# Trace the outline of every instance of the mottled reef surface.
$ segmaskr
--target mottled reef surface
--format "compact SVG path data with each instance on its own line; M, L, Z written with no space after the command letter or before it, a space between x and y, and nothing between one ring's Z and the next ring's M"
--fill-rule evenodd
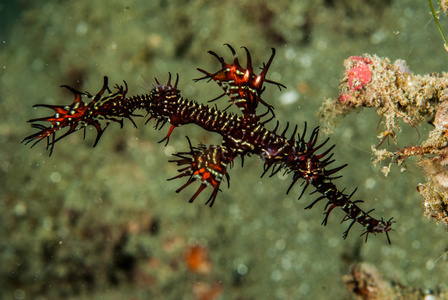
M374 216L395 219L390 246L384 236L370 236L367 244L359 236L361 229L355 225L346 241L341 237L348 224L339 224L343 217L341 210L333 212L326 227L321 226L323 205L303 210L316 196L305 195L297 202L300 188L285 196L290 180L284 176L260 179L263 164L256 158L246 159L244 169L237 161L230 171L230 189L224 187L212 209L203 205L209 195L188 203L194 188L175 194L180 182L165 180L177 174L176 165L168 163L172 153L187 150L186 134L194 144L220 144L219 138L197 128L186 126L175 130L167 147L157 143L168 130L156 131L142 119L137 121L137 130L128 122L121 130L117 124L110 125L96 149L91 147L95 136L94 129L72 135L57 144L53 155L49 157L42 144L30 149L19 142L33 131L25 120L46 116L49 111L31 108L35 103L71 104L73 95L58 86L64 84L94 93L100 89L103 76L107 75L112 85L127 80L131 95L149 91L155 77L165 82L169 72L180 74L179 86L185 97L204 102L222 93L215 84L191 81L201 76L196 67L212 70L218 67L215 59L205 52L212 50L230 59L225 43L250 49L255 67L268 60L271 46L278 50L268 77L287 86L285 92L268 86L263 98L275 109L279 122L312 126L324 125L316 115L325 99L340 96L339 83L345 73L344 60L366 53L393 61L404 60L409 72L421 75L446 72L447 54L426 3L408 0L342 1L181 1L38 1L3 1L0 5L0 145L0 298L21 299L345 299L353 297L349 289L358 288L358 294L373 285L382 288L376 295L393 297L403 292L390 283L398 283L418 298L432 291L444 290L448 277L446 262L448 245L446 224L424 217L423 199L415 187L425 179L419 168L410 163L405 173L393 165L385 178L381 166L371 165L371 146L376 145L384 127L377 126L381 118L373 111L366 110L340 118L330 137L335 145L335 163L348 164L337 183L339 187L359 188L355 198L364 200L363 209L375 208ZM388 149L423 144L433 127L425 123L417 130L402 122L398 145L391 143ZM237 49L244 64L244 51Z

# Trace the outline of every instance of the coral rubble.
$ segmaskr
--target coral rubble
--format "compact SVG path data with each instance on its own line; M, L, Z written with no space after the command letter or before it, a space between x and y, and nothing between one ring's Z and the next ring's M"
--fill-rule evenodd
M347 114L353 110L360 108L374 108L384 121L384 128L378 136L379 144L371 147L375 157L373 162L375 165L386 160L391 160L388 165L383 166L383 173L387 176L392 164L404 165L408 157L415 157L418 164L424 172L427 182L418 185L418 190L424 199L424 215L447 222L448 186L448 138L448 77L446 73L438 74L434 73L423 75L414 74L403 60L396 60L393 64L386 58L366 54L362 57L353 56L346 60L344 64L346 71L340 83L340 94L338 98L326 100L319 112L320 117L330 126L334 125L337 116ZM415 128L427 121L434 126L427 139L418 146L406 146L396 150L390 150L384 147L384 141L392 139L396 145L401 130L400 122L404 122Z

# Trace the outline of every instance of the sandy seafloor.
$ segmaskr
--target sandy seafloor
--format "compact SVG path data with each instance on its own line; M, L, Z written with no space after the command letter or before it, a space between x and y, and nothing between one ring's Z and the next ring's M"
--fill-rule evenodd
M150 91L154 76L165 82L168 72L181 74L179 86L184 96L202 103L220 94L220 88L212 83L195 83L191 80L200 76L197 66L213 72L219 68L218 62L205 52L212 49L230 61L231 55L223 43L233 44L245 63L242 46L249 47L255 67L267 61L273 46L278 50L268 77L289 87L283 93L269 84L263 98L275 107L279 122L315 126L321 122L315 115L325 98L338 96L338 81L344 70L341 62L350 56L367 53L406 61L414 73L446 72L448 54L443 49L441 39L425 1L282 1L157 1L139 0L45 1L1 1L0 93L0 299L352 299L341 279L355 261L373 264L385 279L428 292L446 288L448 269L445 257L437 260L448 248L446 225L425 218L422 214L422 199L414 187L423 180L419 170L411 165L407 173L400 173L397 166L386 179L371 163L370 145L377 143L379 115L367 110L343 118L331 136L337 164L348 163L337 183L339 187L359 188L356 199L364 199L363 209L377 208L373 216L396 219L389 246L384 235L370 236L367 244L358 236L362 229L359 225L353 227L347 240L341 238L347 224L339 224L344 215L339 209L333 212L327 227L321 226L323 202L307 212L303 208L317 197L306 195L297 202L301 188L297 185L289 195L284 195L292 178L283 176L260 178L262 163L257 157L247 158L243 169L238 158L231 172L230 190L224 185L213 208L203 205L212 190L206 190L192 205L187 202L199 184L178 194L174 191L183 184L183 180L165 181L177 174L175 163L167 163L173 152L187 150L186 134L194 143L219 144L221 138L190 125L175 129L168 147L156 143L166 135L168 126L157 132L142 119L137 119L138 131L127 120L123 129L112 123L96 148L92 148L96 130L89 128L84 141L82 130L57 143L53 155L49 158L43 141L32 149L19 143L24 137L35 132L25 121L50 115L50 109L32 109L33 104L71 104L73 96L58 86L67 84L94 94L101 88L103 76L108 75L111 85L127 80L131 95ZM196 244L208 249L210 261L201 272L189 272L184 261L186 249ZM420 134L405 125L396 147L421 143L429 128L419 128ZM199 297L201 290L221 291L221 297ZM442 17L442 22L448 32L448 20Z

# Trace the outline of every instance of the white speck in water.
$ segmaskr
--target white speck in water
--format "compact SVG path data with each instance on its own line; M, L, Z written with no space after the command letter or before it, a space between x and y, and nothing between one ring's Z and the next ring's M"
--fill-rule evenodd
M291 104L297 102L300 96L298 92L294 91L287 91L289 92L284 92L280 97L280 102L282 105L286 105Z
M419 249L421 248L421 244L420 241L415 240L415 241L412 242L412 247L415 249Z
M237 271L240 275L244 275L243 276L247 274L248 270L248 267L246 265L242 264L241 264L237 267Z
M307 295L310 289L309 285L305 283L301 284L299 287L299 291L303 294L305 295L306 293Z
M155 159L153 155L147 155L144 160L146 165L149 166L150 166L154 165L155 161Z
M31 69L34 71L40 71L42 70L44 66L44 62L40 59L35 59L31 64Z
M290 48L285 51L285 58L288 60L294 60L296 58L297 54L295 50Z
M376 185L376 180L372 178L367 178L365 182L365 187L368 189L373 189Z
M176 151L174 147L170 146L166 146L164 150L166 156L172 156L175 151Z
M27 210L27 209L26 205L22 203L19 203L14 206L14 211L15 215L21 217L19 216L24 216L26 214Z
M289 257L287 258L288 257L283 257L281 260L281 265L284 270L288 270L292 268L292 264L290 259Z
M13 294L15 299L20 300L25 299L25 292L21 289L16 289Z
M303 55L299 60L301 65L305 68L307 68L311 67L311 66L313 62L313 60L311 56L309 55Z
M317 49L321 51L326 50L328 45L326 41L322 40L318 40L316 45Z
M278 251L280 251L284 250L284 249L286 245L284 240L282 239L280 239L276 241L275 246Z
M53 222L51 218L50 217L46 217L43 219L42 226L45 230L50 231L53 227Z
M54 183L59 183L61 181L61 177L60 173L56 172L53 172L50 176L50 180Z
M280 281L282 277L282 275L280 271L276 270L272 272L271 275L271 279L274 281Z
M280 73L274 71L274 72L271 73L270 78L272 80L277 82L281 82L282 81L282 77Z
M435 267L435 262L431 259L430 259L426 262L426 266L427 270L432 271Z
M76 27L76 33L78 36L82 36L86 35L86 34L88 31L88 24L85 22L79 22Z
M376 44L378 44L382 42L387 38L387 34L386 32L382 30L379 30L372 34L370 39L371 43Z

